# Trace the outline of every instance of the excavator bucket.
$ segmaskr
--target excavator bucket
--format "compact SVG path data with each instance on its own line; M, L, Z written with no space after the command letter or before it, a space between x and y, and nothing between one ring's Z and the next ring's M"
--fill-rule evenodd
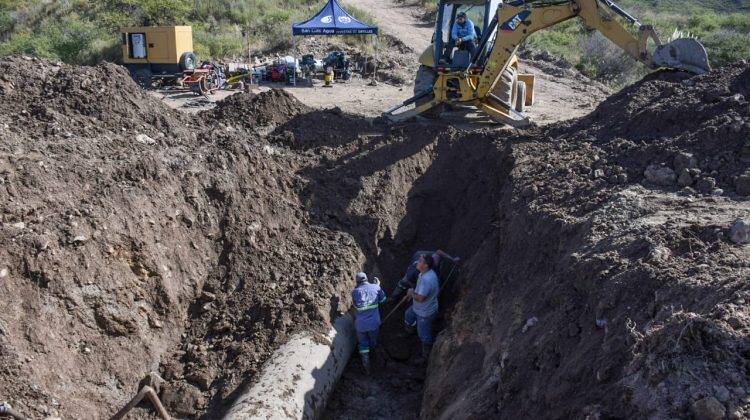
M704 46L694 38L679 38L657 47L652 57L653 61L657 66L682 70L696 74L703 74L711 71L707 53Z

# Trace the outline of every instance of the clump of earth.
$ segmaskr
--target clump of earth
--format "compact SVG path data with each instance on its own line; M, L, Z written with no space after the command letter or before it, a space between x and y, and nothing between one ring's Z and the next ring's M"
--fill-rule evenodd
M508 130L462 131L437 121L393 125L340 111L310 109L283 91L233 95L211 110L191 116L174 111L138 89L119 66L78 67L19 57L3 60L0 108L0 233L3 245L0 249L0 396L30 417L107 418L134 395L142 378L152 371L164 379L158 392L171 414L191 418L218 418L255 377L270 354L294 332L327 329L332 319L349 309L354 273L361 270L380 276L389 292L416 249L442 248L463 258L459 272L443 293L439 334L427 368L411 366L419 342L401 331L399 314L385 324L374 376L360 374L355 356L329 404L328 418L600 417L639 418L747 416L748 380L747 248L742 222L750 217L750 66L740 63L697 77L662 71L620 92L581 119L519 133ZM132 419L153 415L147 405L135 410Z

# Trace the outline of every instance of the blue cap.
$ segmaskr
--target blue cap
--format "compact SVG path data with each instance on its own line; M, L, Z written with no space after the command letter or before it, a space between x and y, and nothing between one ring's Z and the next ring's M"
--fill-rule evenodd
M366 282L368 279L367 280L367 276L364 272L360 272L356 274L356 280L358 284Z

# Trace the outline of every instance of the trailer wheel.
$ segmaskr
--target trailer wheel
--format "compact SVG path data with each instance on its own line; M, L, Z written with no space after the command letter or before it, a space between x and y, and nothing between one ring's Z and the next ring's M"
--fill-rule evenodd
M148 89L152 87L153 83L153 75L151 71L147 69L138 69L132 73L132 78L140 87L144 89Z
M194 53L190 52L184 52L180 58L179 63L180 68L182 71L195 69L197 64L197 58Z

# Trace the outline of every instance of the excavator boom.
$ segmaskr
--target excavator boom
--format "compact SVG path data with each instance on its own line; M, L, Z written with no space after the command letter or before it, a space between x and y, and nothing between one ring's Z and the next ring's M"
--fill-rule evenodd
M529 105L533 96L533 86L523 85L522 75L518 75L515 55L520 45L533 33L576 17L580 18L588 30L597 30L635 59L652 69L664 67L700 74L711 71L705 49L697 40L690 38L678 38L664 45L652 26L643 24L610 0L564 0L556 1L534 0L515 0L500 5L494 13L494 17L485 28L475 53L462 62L454 56L450 63L446 62L442 49L443 41L442 24L436 25L436 41L433 47L434 65L431 70L434 80L431 88L416 92L414 97L386 111L384 115L394 121L402 121L420 114L446 103L472 105L487 112L493 119L517 127L528 125L531 121L522 113L524 101ZM441 23L447 10L455 14L454 6L458 6L461 0L441 0L437 19ZM637 29L636 37L618 21L617 16L621 17ZM414 103L414 108L405 112L395 113Z

